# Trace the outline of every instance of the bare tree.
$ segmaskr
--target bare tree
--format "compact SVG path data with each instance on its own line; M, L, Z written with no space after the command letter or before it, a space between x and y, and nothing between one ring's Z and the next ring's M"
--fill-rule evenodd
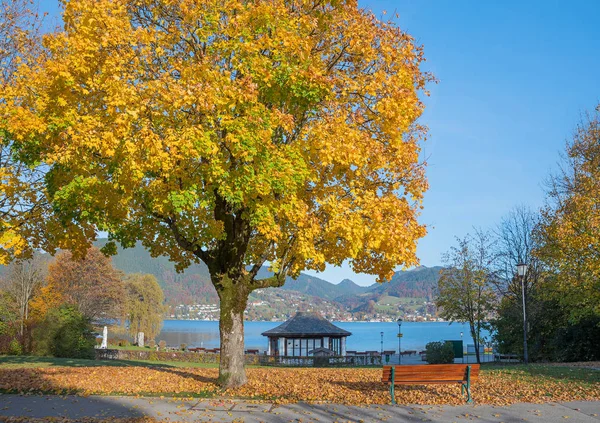
M529 265L525 280L525 292L527 293L532 286L537 283L541 270L539 261L533 253L537 247L537 242L534 235L540 220L540 213L526 206L522 205L514 208L504 217L494 232L496 237L495 270L497 277L494 282L499 294L503 296L509 295L517 297L521 297L521 280L517 279L516 268L517 264L522 263Z
M525 363L529 362L528 345L528 332L529 324L527 319L530 309L531 301L528 301L534 288L540 279L541 265L534 252L537 247L535 233L540 221L540 214L525 206L521 205L516 207L506 216L502 220L496 229L497 243L496 265L499 276L496 280L496 288L501 295L515 303L522 303L523 329L523 354ZM517 272L517 264L524 264L528 266L525 275L518 277Z
M19 318L20 329L18 334L23 338L26 323L29 317L29 307L31 301L38 291L44 284L46 268L44 261L40 255L36 254L31 259L14 261L9 267L9 272L2 282L3 288L13 302Z
M440 278L438 282L438 296L436 303L441 310L440 315L447 320L469 323L471 335L475 342L476 361L480 364L480 352L479 347L482 341L481 331L487 326L487 322L496 302L496 297L491 283L496 277L493 270L495 241L491 234L477 229L473 236L469 235L462 239L457 239L458 244L442 257L447 266L440 273Z

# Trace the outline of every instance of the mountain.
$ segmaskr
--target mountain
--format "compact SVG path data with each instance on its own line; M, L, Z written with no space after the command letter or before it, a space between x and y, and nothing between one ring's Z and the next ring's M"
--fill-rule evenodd
M429 267L421 266L421 267L407 271L396 272L389 283L375 284L369 287L369 292L380 296L385 295L397 297L424 298L432 299L435 295L440 275L441 266Z
M398 315L416 315L435 314L431 301L435 295L441 267L421 267L410 271L396 272L390 282L363 287L346 278L337 285L320 278L302 273L295 280L288 277L282 288L269 288L253 292L249 300L248 317L255 319L281 319L290 313L300 310L311 310L318 311L335 319L357 318L362 320L394 317ZM165 294L166 302L172 312L176 310L186 310L193 305L217 305L218 296L210 280L208 269L203 263L194 264L181 273L177 273L174 266L167 257L161 256L153 258L140 243L132 248L124 249L119 247L116 255L112 257L113 265L125 273L149 273L156 277ZM265 278L273 274L264 266L256 277ZM94 243L100 248L106 244L107 239L101 239ZM5 269L0 266L0 275Z
M356 295L361 294L368 291L371 288L358 285L354 282L353 281L348 279L344 279L336 286L338 286L340 290L344 291L345 293L344 295L352 294Z
M182 273L177 273L174 264L170 262L168 257L162 256L153 258L139 242L135 247L125 249L118 247L117 254L112 259L114 267L127 274L134 273L147 273L155 276L164 292L166 301L168 305L189 304L214 304L218 302L218 296L210 280L208 269L204 263L193 264ZM93 244L100 248L106 244L107 239L100 239Z
M390 281L379 284L374 284L355 294L347 294L334 299L352 312L371 312L374 310L386 310L390 311L402 303L412 303L411 299L419 299L420 304L426 301L431 301L435 296L437 285L439 278L439 273L442 268L438 266L429 268L422 266L412 270L396 272Z
M204 263L193 264L182 273L177 273L174 266L167 257L163 256L152 258L149 253L139 242L135 247L126 249L119 247L116 255L112 257L114 266L125 273L149 273L154 275L163 289L167 303L171 305L205 303L218 303L218 297L214 288L211 283L208 269ZM366 291L367 287L362 287L347 279L336 285L316 277L301 273L296 280L288 277L284 285L281 289L289 291L296 291L306 295L332 301L341 296L358 294ZM267 267L263 266L256 277L263 278L272 276ZM106 244L107 239L101 239L94 243L99 249Z

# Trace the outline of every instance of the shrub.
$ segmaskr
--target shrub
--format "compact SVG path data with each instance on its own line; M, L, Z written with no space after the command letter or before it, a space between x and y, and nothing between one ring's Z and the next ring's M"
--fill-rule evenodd
M181 346L180 347L181 351L186 351L187 347L187 344L183 343L179 345Z
M158 345L160 349L161 350L165 350L167 343L166 345L166 341L162 340L160 340Z
M19 339L13 338L10 342L8 346L8 354L11 355L19 355L23 354L23 349L21 343L17 340Z
M108 341L108 345L110 346L114 346L127 347L131 345L130 341L127 339L122 338L118 337L112 337L112 339L109 332Z
M44 355L52 355L56 357L73 358L85 358L92 359L95 357L94 346L96 341L93 333L93 329L88 319L81 314L74 306L68 305L64 305L56 309L50 310L47 314L44 320L37 330L36 343L35 349L37 354Z
M449 342L431 342L426 345L426 361L430 364L446 364L454 362L454 353L452 344Z
M150 348L154 349L156 346L156 341L153 339L152 339L148 341L147 346Z

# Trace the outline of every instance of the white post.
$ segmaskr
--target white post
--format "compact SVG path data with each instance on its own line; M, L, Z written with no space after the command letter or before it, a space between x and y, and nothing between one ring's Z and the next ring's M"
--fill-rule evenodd
M346 356L346 337L342 337L341 340L341 354L342 356Z
M270 356L271 356L271 338L267 338L268 340L268 344L267 355Z
M103 349L107 349L108 331L107 326L104 326L103 332L103 336L102 343L100 348Z
M138 332L137 337L137 343L139 347L144 347L144 333L142 332Z

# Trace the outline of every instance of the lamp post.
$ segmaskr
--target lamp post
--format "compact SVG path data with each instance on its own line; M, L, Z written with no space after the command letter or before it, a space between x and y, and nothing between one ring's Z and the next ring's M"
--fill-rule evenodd
M384 332L382 332L384 331L380 332L381 340L381 355L383 355L383 340Z
M523 314L523 325L524 337L523 341L524 349L524 363L527 364L528 362L527 334L527 325L526 310L525 287L525 277L528 269L528 265L524 263L518 263L516 267L517 267L517 273L521 278L522 292Z
M399 364L401 364L401 341L402 335L401 330L402 320L400 317L397 321L398 327L398 348L399 360Z
M461 340L462 358L462 362L464 365L464 350L463 337L463 333L461 330L460 334Z

